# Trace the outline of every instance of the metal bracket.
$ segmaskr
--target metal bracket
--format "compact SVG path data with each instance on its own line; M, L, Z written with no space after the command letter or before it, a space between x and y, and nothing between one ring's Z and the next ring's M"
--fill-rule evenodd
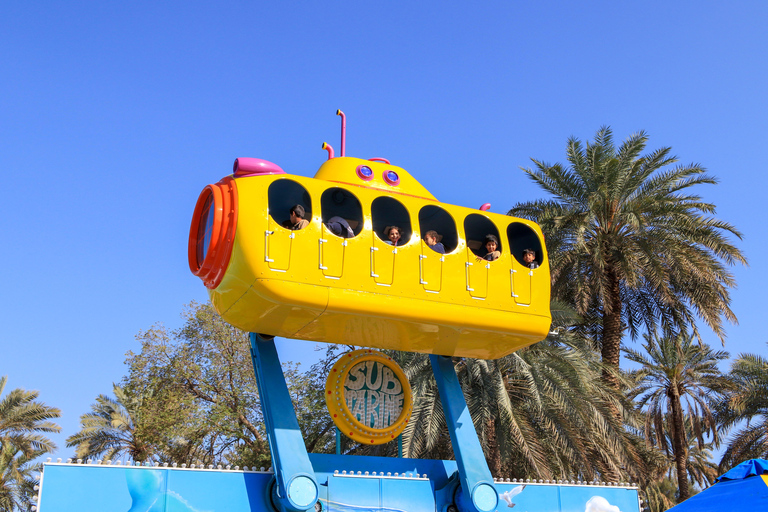
M469 267L473 265L474 264L470 262L466 262L465 266L466 284L466 290L472 292L470 291L474 291L474 289L470 287L469 268Z
M327 240L320 238L319 241L319 269L324 270L328 270L326 269L328 268L323 265L322 256L322 245L327 242Z
M375 268L374 263L374 252L380 250L376 247L371 247L370 257L371 273L371 277L375 277L373 278L379 277L379 275L375 273L374 268Z
M430 354L430 360L451 439L457 465L459 487L455 496L455 504L461 512L490 512L495 510L498 505L498 493L493 484L493 479L489 469L451 359L449 357Z
M311 510L317 501L319 494L317 481L307 453L273 339L268 339L256 333L250 333L251 353L272 460L276 484L272 496L272 500L281 512L301 512Z
M274 234L274 231L266 230L265 233L265 262L274 262L274 260L269 258L268 256L269 252L269 236Z

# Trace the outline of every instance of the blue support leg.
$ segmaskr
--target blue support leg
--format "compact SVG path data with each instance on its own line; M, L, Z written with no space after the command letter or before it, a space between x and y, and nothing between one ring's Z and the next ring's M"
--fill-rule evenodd
M493 484L493 479L487 464L451 359L445 356L430 355L431 362L453 447L458 469L458 486L455 495L455 503L461 512L490 512L496 509L498 502L498 494Z
M273 339L267 339L256 333L250 333L251 352L272 459L276 483L272 502L284 512L301 512L313 508L318 498L318 485L304 443Z

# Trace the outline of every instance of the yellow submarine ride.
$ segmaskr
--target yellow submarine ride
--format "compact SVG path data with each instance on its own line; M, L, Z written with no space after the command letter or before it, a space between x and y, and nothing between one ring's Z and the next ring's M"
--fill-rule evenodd
M204 188L197 201L190 230L188 256L191 271L203 280L215 308L227 322L243 330L272 336L450 356L495 359L544 339L550 326L550 274L541 228L532 221L478 210L441 203L405 170L380 157L366 160L344 156L346 118L338 111L342 118L341 156L335 157L333 149L324 142L329 157L312 178L287 174L277 165L257 158L237 158L233 174ZM498 238L500 255L495 261L484 261L484 239L489 234ZM291 207L299 204L305 209L306 228L288 229ZM439 234L446 254L435 252L425 241L426 232L433 230ZM332 227L332 217L342 217L350 228L343 238ZM385 234L390 226L398 226L402 238L393 246ZM533 269L523 262L523 250L533 249L538 267Z

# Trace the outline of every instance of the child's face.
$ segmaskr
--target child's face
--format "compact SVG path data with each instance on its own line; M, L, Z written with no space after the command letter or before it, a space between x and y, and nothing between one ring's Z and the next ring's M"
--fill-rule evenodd
M488 252L492 252L496 251L497 246L496 242L492 241L487 241L485 245L486 249Z
M532 253L525 253L523 256L524 262L527 263L531 263L534 261L535 257Z
M396 229L391 229L389 233L389 237L390 241L394 242L398 241L400 237L400 232Z
M425 243L426 241L427 245L432 246L436 244L436 239L434 236L430 235L426 235L425 238Z

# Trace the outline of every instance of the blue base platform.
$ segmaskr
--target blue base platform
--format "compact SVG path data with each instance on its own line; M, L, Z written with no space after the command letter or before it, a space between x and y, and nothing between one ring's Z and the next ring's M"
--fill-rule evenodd
M270 503L270 490L274 477L272 472L215 469L48 463L44 467L39 498L39 512L271 512L275 509ZM448 461L309 454L319 488L319 502L325 512L436 512L436 493L447 484L450 476L456 472L456 461ZM508 510L512 504L519 512L585 512L588 503L593 504L589 510L613 510L604 506L616 506L622 512L639 512L637 487L497 481L493 484L501 497L497 510Z

